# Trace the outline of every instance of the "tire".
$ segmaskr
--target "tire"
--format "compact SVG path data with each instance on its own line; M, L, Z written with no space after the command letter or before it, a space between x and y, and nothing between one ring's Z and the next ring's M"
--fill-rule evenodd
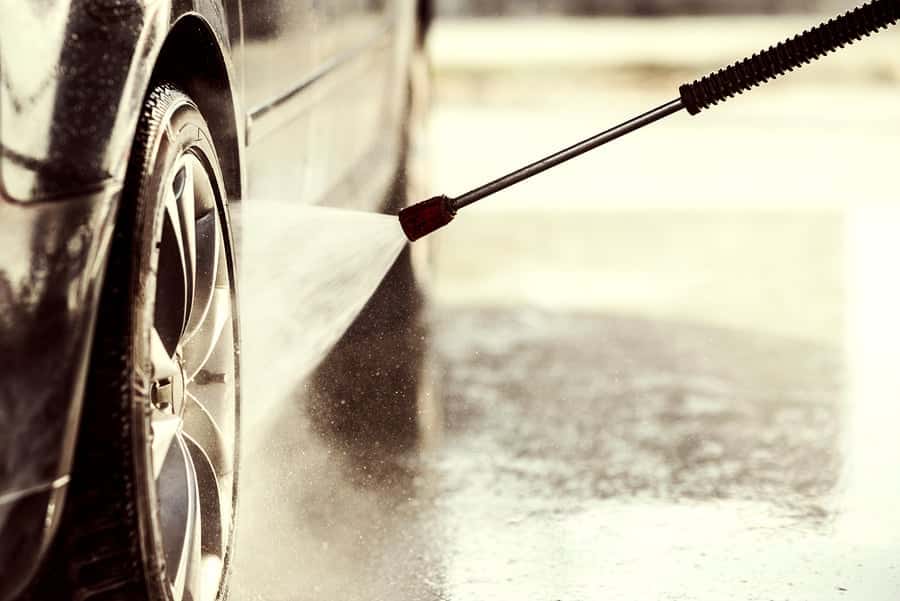
M223 180L208 127L194 102L172 86L160 85L149 93L139 125L125 182L101 300L69 493L60 528L46 561L25 598L35 601L75 600L84 601L208 601L225 598L234 536L239 420L238 331L234 265Z

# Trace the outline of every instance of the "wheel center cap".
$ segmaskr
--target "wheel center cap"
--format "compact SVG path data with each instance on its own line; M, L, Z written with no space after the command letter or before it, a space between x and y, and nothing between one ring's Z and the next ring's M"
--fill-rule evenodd
M178 353L174 358L178 368L172 376L159 379L153 385L151 394L153 406L162 411L170 412L176 415L180 415L184 407L186 392L186 376L183 361Z

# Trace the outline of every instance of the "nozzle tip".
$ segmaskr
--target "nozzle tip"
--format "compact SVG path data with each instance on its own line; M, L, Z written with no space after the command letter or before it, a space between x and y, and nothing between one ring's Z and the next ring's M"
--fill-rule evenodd
M444 195L440 195L426 200L401 210L398 215L403 230L407 238L412 242L427 235L449 223L454 217L456 212L449 198Z

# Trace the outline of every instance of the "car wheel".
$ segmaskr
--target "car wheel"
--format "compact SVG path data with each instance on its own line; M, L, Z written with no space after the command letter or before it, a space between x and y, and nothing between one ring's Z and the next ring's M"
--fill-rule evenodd
M224 598L234 533L239 411L238 370L238 325L233 254L223 180L209 130L197 106L176 88L163 84L150 92L138 128L121 202L97 322L95 340L69 494L59 535L28 597L35 599L210 601Z

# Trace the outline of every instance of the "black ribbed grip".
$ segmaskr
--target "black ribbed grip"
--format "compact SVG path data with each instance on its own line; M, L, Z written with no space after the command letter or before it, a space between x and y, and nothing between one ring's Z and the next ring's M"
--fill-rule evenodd
M690 114L697 114L702 110L805 64L835 50L891 25L900 19L900 0L874 0L851 11L732 65L679 88L682 103Z

